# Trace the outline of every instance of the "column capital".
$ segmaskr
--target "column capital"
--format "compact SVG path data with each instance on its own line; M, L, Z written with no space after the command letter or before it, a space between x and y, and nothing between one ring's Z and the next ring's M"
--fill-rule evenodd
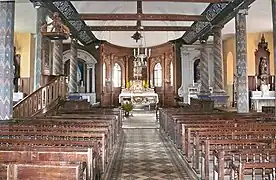
M240 9L237 14L242 15L248 15L248 9L250 8L243 8L245 9Z

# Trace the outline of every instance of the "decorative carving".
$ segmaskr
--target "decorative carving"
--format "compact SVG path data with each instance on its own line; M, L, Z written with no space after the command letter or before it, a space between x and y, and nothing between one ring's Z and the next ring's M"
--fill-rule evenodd
M58 9L61 14L65 17L65 21L68 21L68 25L72 31L72 34L77 37L83 44L88 44L92 42L93 41L97 41L97 38L93 35L91 31L85 31L82 29L87 29L87 26L83 20L81 20L79 14L76 10L73 5L70 1L55 1L51 3L48 3L50 7L51 7L54 9ZM74 20L70 20L72 19L74 19Z
M68 39L69 35L70 35L70 31L68 27L63 24L61 18L59 17L59 13L55 12L53 14L53 21L51 23L42 25L41 27L41 31L42 35L46 36L53 40L60 39ZM48 26L52 26L52 27L50 31L51 32L47 32L47 28Z

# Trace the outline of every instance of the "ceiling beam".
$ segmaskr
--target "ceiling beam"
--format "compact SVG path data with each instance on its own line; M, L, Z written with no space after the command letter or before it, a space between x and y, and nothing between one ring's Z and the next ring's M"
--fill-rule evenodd
M203 15L190 15L170 14L80 14L80 19L85 20L128 20L126 21L132 20L151 21L207 21L206 17Z
M89 26L84 30L97 31L190 31L192 30L190 26L144 26L141 28L140 28L136 26Z
M145 2L147 1L150 2L183 2L198 3L218 3L225 2L229 2L232 0L141 0ZM90 2L97 1L103 2L118 1L138 1L136 0L89 0ZM86 0L70 0L73 1L88 1Z

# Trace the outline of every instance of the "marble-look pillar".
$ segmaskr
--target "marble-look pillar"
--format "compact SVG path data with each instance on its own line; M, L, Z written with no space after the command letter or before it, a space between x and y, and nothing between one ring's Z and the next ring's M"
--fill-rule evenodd
M95 93L95 86L96 82L95 77L96 76L95 73L95 64L93 64L92 69L92 85L91 83L92 89L92 93Z
M222 52L222 37L221 32L222 28L218 27L217 27L213 29L214 38L213 42L214 50L213 48L214 58L214 92L221 92L224 90L223 83L223 79L222 62L223 57Z
M43 58L43 53L42 51L43 47L43 43L44 39L42 35L41 34L41 26L46 23L47 13L47 9L43 7L39 7L37 10L36 35L35 46L36 46L34 66L34 90L35 90L42 86L42 68L43 62L42 64Z
M87 65L86 74L86 92L89 93L90 93L90 72L91 68L88 66Z
M14 45L14 29L15 7L15 2L9 1L0 2L0 25L1 29L0 34L0 86L0 120L5 120L12 119L13 109L13 67Z
M209 90L209 80L208 63L208 57L207 44L207 40L203 40L201 41L200 58L200 76L201 88L200 90L201 94L208 95L210 93Z
M53 74L55 75L59 75L63 74L63 41L61 40L56 40L54 41L53 54Z
M78 92L77 75L78 62L77 57L77 41L76 39L72 39L71 42L71 51L70 64L69 81L68 85L69 87L69 93L74 93Z
M243 9L245 10L240 10L237 14L235 18L236 36L236 58L237 78L237 112L240 113L248 113L249 111L249 99L247 69L247 50L246 25L246 21L247 9Z
M272 12L273 28L273 37L274 53L274 57L276 57L276 0L272 0ZM274 58L274 73L275 75L273 76L276 76L276 58ZM274 83L276 86L276 78L274 78ZM275 115L276 113L276 105L275 107ZM275 99L275 105L276 103L276 97Z

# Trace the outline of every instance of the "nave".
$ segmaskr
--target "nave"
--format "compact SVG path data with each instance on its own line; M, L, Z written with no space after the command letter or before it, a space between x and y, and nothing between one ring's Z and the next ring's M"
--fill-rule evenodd
M111 178L109 179L116 180L142 180L146 179L157 180L161 179L164 180L188 180L190 179L185 170L185 166L184 161L175 154L175 149L171 142L160 133L159 124L156 120L156 115L154 111L149 112L144 112L140 113L134 112L132 117L126 118L123 123L123 132L122 137L117 155L116 154L115 162L111 168L112 169Z

